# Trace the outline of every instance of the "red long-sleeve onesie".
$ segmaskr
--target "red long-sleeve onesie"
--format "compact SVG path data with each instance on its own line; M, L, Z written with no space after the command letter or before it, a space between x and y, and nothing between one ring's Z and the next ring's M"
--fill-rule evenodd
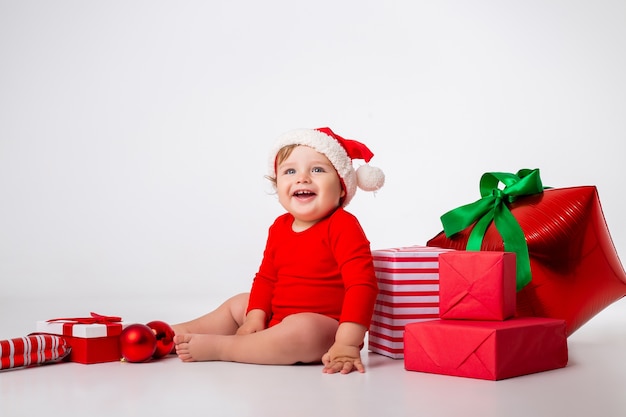
M260 309L266 312L270 326L277 324L290 314L305 312L313 312L329 316L341 322L355 322L369 328L378 290L369 243L357 219L340 207L329 216L303 232L292 231L293 216L287 213L277 218L270 228L262 262L253 282L247 311Z

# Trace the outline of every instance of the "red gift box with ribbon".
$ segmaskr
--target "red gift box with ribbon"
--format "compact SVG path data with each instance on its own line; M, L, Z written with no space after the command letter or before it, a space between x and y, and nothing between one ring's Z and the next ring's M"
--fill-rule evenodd
M71 348L68 361L86 364L91 364L116 361L121 360L120 335L125 326L120 317L100 315L92 312L90 317L60 318L38 321L36 325L37 332L63 336Z
M482 199L446 212L441 218L444 230L426 243L431 246L474 251L508 251L517 253L517 270L516 316L547 317L566 320L568 337L574 332L610 304L626 296L626 274L612 241L595 185L550 189L542 185L538 170L520 170L517 174L505 173L485 173L479 182Z

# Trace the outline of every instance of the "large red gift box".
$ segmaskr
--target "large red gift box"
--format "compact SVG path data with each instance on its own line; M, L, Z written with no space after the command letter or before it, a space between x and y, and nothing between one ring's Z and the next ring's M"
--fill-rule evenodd
M51 363L63 360L70 352L70 348L63 337L45 334L34 334L26 337L17 338L0 341L0 369L6 369L30 366L30 365Z
M477 321L441 320L407 324L405 332L405 370L490 380L498 380L565 367L568 360L566 325L565 320L533 317L512 318L505 321Z
M626 295L626 274L613 244L603 212L596 186L581 186L577 187L548 189L538 194L520 197L508 205L511 213L519 224L524 234L528 249L532 281L516 293L516 315L521 316L549 317L566 321L569 336L607 306ZM427 242L427 246L452 248L459 250L465 249L474 225L448 238L443 231ZM489 251L500 251L504 250L503 239L493 223L487 228L480 250Z
M515 316L516 302L516 254L511 252L455 251L439 255L439 276L440 280L439 299L440 318L447 319L492 320L500 321Z
M439 254L453 250L416 245L414 246L376 250L372 251L375 271L378 283L379 291L368 336L368 347L370 351L396 359L403 357L404 345L403 338L405 325L409 323L437 319L439 315L439 287L438 258Z
M100 316L92 312L92 317L59 319L36 322L37 332L59 335L64 337L71 348L68 361L89 364L117 361L121 360L120 335L125 326L119 317Z

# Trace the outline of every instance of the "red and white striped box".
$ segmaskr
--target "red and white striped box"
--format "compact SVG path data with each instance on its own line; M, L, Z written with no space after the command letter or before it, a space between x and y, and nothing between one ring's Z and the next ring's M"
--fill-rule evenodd
M414 246L377 250L372 251L376 276L378 281L379 291L368 336L368 347L370 351L396 359L404 358L404 326L409 323L439 319L439 266L438 257L440 253L454 251L450 249L415 245Z

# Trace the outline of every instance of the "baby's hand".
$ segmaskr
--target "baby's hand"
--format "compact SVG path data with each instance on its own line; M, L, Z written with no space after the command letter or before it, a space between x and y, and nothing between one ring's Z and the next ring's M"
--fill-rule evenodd
M360 353L360 347L347 345L338 345L336 342L322 358L322 361L324 365L323 373L333 374L338 372L342 374L347 374L355 370L361 373L365 372L365 368L361 360Z
M243 324L239 327L236 333L238 335L242 335L254 333L265 329L265 313L259 310L251 310L248 314L244 320Z
M251 334L260 331L264 329L263 323L259 324L252 322L247 322L241 325L237 330L236 334L238 335L242 335Z

